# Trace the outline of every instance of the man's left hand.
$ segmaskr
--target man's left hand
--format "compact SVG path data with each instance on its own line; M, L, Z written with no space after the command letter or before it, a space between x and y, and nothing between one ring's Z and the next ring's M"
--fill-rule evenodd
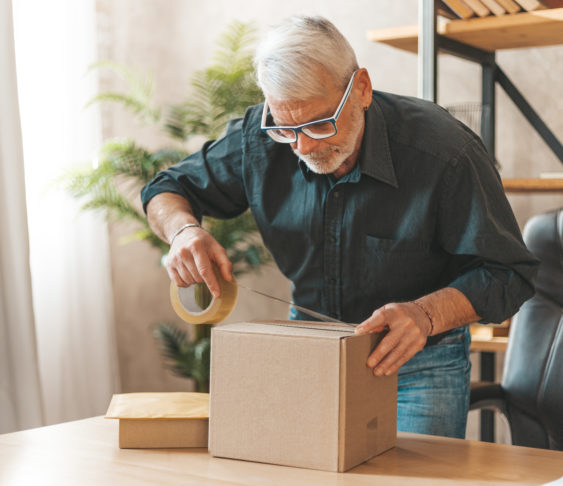
M388 328L388 332L368 358L366 365L372 368L375 376L391 375L425 346L427 338L431 330L431 324L428 317L420 307L411 302L387 304L373 312L371 316L356 327L356 334L363 334L382 331Z

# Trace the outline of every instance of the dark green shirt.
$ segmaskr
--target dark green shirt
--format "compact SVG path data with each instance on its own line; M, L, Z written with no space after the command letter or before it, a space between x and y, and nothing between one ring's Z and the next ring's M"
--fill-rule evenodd
M197 217L232 218L250 207L266 245L281 270L293 283L293 299L298 304L349 322L360 322L385 303L411 300L447 286L460 290L470 301L484 322L499 322L514 314L522 303L533 295L537 262L524 246L519 229L502 187L500 178L479 138L437 105L422 100L374 91L373 101L366 115L366 125L358 165L338 182L330 175L312 173L287 145L276 143L260 131L261 105L249 108L244 118L231 122L223 138L205 144L201 150L161 173L142 190L143 205L160 192L175 192L189 200Z

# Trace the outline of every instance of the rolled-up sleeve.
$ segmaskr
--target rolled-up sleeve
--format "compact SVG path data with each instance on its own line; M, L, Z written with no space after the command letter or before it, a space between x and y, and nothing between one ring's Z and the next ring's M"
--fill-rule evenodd
M232 218L244 212L248 207L248 202L246 197L242 180L242 119L230 122L224 135L216 141L205 143L200 151L189 156L180 162L161 172L142 189L141 198L145 212L147 205L152 198L158 194L166 192L178 194L188 200L193 208L194 214L199 220L205 215L217 218Z
M448 252L454 255L472 256L471 263L449 286L458 289L468 298L483 323L498 323L515 314L519 307L534 294L534 283L539 263L527 249L523 241L517 223L503 190L500 178L492 165L483 145L478 141L472 141L466 145L449 165L444 174L438 228L441 245Z

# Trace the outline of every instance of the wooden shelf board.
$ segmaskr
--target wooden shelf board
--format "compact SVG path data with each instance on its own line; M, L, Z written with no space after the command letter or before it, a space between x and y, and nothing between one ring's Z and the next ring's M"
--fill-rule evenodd
M528 193L532 192L547 193L555 193L553 192L563 193L563 179L551 178L512 178L508 179L503 179L502 183L506 193Z
M465 20L454 20L447 22L438 22L437 33L447 37L490 52L503 49L545 46L563 44L563 8L536 11L469 19ZM368 31L368 39L375 42L380 42L410 52L417 53L418 43L418 25L412 25L372 30Z
M488 339L484 339L479 337L473 338L473 336L470 347L470 351L475 352L506 352L508 344L508 337L493 337Z

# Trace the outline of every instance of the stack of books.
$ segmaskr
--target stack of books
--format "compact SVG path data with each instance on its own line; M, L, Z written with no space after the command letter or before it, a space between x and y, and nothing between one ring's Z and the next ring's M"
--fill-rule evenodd
M563 0L439 0L437 4L437 14L449 19L466 19L474 17L484 17L492 15L499 16L509 14L513 14L524 11L532 11L553 8L563 8Z

